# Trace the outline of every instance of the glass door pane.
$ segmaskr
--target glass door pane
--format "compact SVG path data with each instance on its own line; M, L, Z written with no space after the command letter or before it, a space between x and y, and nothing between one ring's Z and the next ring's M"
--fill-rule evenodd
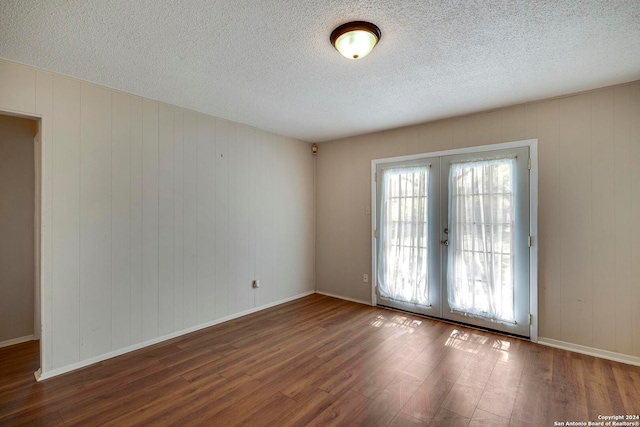
M439 285L438 274L438 264L434 265L434 260L439 261L439 255L433 255L440 252L436 242L438 223L438 197L433 195L438 193L439 169L427 161L383 164L378 167L377 185L378 199L377 216L378 246L376 290L379 304L426 314L434 315L434 303L439 304ZM437 313L441 312L437 306Z
M521 335L529 336L528 314L529 298L528 275L528 233L529 227L528 216L528 148L513 150L505 150L480 154L442 157L442 163L447 175L447 182L443 186L448 201L442 217L448 227L447 244L444 255L445 263L446 304L442 311L445 318L464 322Z
M449 234L447 278L448 282L448 301L452 310L489 319L510 321L514 321L513 276L513 241L512 237L513 219L513 169L515 165L515 158L498 160L455 163L451 165L449 181Z

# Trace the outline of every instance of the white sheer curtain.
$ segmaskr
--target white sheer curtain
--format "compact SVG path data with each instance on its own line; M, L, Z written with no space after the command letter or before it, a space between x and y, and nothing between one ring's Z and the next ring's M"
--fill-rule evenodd
M428 306L427 246L428 178L429 166L420 167L391 167L383 169L381 180L381 194L380 227L378 231L378 238L381 244L378 254L378 289L381 296L394 300Z
M513 274L514 262L513 239L514 225L515 159L499 159L456 163L451 164L449 180L449 215L448 278L448 303L453 310L462 312L468 315L503 321L514 321L514 278Z

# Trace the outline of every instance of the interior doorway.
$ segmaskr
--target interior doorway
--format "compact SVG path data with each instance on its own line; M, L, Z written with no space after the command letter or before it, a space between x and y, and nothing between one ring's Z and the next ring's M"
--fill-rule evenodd
M40 308L40 262L41 160L40 119L7 113L0 113L0 237L0 317L0 347L6 347L28 341L39 340L41 335Z

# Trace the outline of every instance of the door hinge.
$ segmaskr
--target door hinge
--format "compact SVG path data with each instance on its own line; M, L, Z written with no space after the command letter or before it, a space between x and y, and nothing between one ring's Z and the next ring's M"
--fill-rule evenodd
M532 162L531 163L531 158L529 158L528 161L528 169L531 170Z
M378 230L376 230L378 229L374 230L374 236L377 240L378 236Z
M529 325L532 325L532 319L533 317L531 313L528 316L528 321Z
M377 173L378 172L374 173L374 181L378 182L377 181Z
M533 241L532 236L528 236L528 247L532 247Z

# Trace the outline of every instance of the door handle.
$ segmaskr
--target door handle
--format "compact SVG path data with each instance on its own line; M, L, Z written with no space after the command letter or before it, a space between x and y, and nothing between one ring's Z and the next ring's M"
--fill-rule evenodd
M442 240L441 243L446 246L450 245L449 244L448 240Z

